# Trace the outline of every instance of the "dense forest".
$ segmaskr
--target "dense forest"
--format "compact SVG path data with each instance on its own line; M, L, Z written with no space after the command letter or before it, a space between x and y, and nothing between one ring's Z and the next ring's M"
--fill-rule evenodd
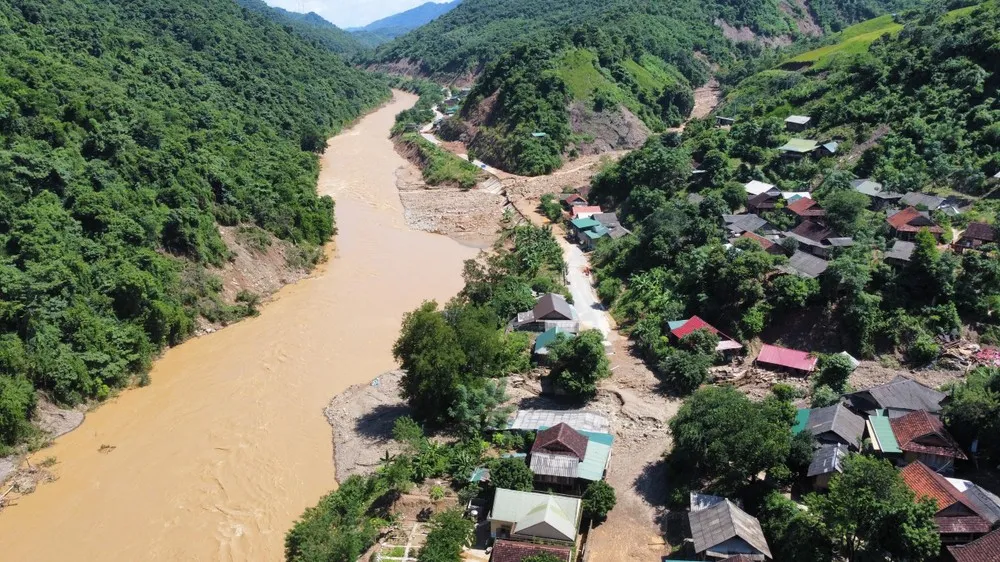
M770 70L748 78L734 89L722 111L738 119L731 129L718 128L711 119L692 122L683 133L658 136L594 178L591 198L619 213L636 235L599 246L594 257L601 296L614 306L615 315L628 327L645 359L678 391L689 392L705 380L710 356L667 345L668 321L696 314L733 336L748 339L762 334L788 342L806 341L816 351L848 350L865 358L896 350L915 366L932 362L941 351L935 337L973 327L987 343L1000 341L996 312L1000 299L1000 266L992 254L943 252L930 232L918 232L911 261L905 266L892 266L880 257L894 244L883 212L872 211L870 199L852 189L852 179L870 177L901 193L922 189L965 200L970 208L956 216L934 210L930 216L943 226L960 228L972 220L996 223L996 199L976 197L995 186L988 180L999 170L995 129L997 80L996 41L987 30L1000 23L1000 10L992 3L976 8L918 13L904 19L901 33L878 40L868 52L833 62L823 73ZM789 191L810 191L826 212L826 221L837 235L853 238L853 246L836 249L821 280L771 273L788 259L746 238L729 247L719 217L745 207L744 181L764 180ZM809 114L820 123L810 137L841 140L841 156L789 161L774 150L792 136L784 130L782 119L790 113ZM778 226L787 220L779 210L762 216ZM692 176L692 161L706 173ZM811 327L797 321L805 316L813 320ZM839 379L831 390L844 390Z
M205 266L225 264L230 252L218 234L217 224L262 230L306 248L324 243L334 233L333 200L316 196L317 156L329 135L390 95L383 81L351 68L323 47L229 0L146 0L122 3L105 0L17 0L0 4L0 186L0 449L26 437L35 389L47 391L57 402L71 404L89 398L103 398L147 369L155 353L190 336L199 315L222 322L239 317L248 307L227 305L219 297L221 285Z
M362 27L349 29L350 33L359 40L368 45L375 46L388 42L428 23L440 16L450 11L460 4L462 0L453 0L449 2L427 2L405 11L378 20Z
M240 5L247 9L258 13L282 26L288 31L293 31L307 40L345 57L350 58L361 55L368 55L370 48L377 44L337 27L314 12L304 13L291 12L281 8L268 6L263 0L234 0Z
M376 62L410 61L426 76L480 76L461 114L470 127L464 132L476 157L503 169L530 176L550 172L561 164L563 154L587 139L571 131L568 106L574 101L597 113L625 108L655 132L679 125L694 107L693 89L710 79L712 65L728 66L758 55L765 49L756 41L737 43L726 38L720 22L767 37L804 38L798 24L808 21L818 29L837 30L848 24L913 2L816 2L812 14L797 6L732 1L671 3L619 0L615 2L547 2L519 0L516 7L507 2L470 0L437 20L380 48L372 58Z

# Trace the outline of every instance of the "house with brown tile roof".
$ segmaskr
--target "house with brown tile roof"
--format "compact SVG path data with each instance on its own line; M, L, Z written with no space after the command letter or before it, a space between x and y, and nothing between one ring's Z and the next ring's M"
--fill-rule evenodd
M991 225L980 222L974 222L969 224L959 239L955 244L956 249L960 251L967 249L978 249L984 245L997 242L997 229Z
M967 544L947 547L948 552L950 553L955 562L1000 562L1000 528Z
M968 460L966 456L952 436L947 432L941 420L925 411L920 410L889 420L894 435L903 453L903 459L905 463L921 462L939 472L953 472L955 459Z
M822 217L826 215L826 211L822 209L818 202L810 198L800 198L788 204L785 211L792 213L799 220L809 219Z
M570 548L510 541L501 539L496 541L491 552L490 562L521 562L528 557L546 554L554 557L562 562L570 562L572 555L572 551Z
M925 497L935 500L937 508L934 518L943 544L962 544L970 542L990 531L990 524L969 499L942 476L922 463L918 461L905 467L901 472L902 479L914 492L917 499Z
M894 236L900 239L907 240L913 240L922 229L926 229L933 234L936 238L940 239L943 233L943 229L934 222L930 217L929 213L925 211L920 211L916 208L911 206L899 211L891 213L887 216L887 221Z

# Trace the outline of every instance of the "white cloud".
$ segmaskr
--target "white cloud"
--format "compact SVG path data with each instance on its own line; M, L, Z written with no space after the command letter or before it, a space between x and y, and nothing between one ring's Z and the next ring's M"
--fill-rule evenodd
M270 5L301 13L315 12L340 27L360 27L377 20L412 8L422 4L429 0L264 0Z

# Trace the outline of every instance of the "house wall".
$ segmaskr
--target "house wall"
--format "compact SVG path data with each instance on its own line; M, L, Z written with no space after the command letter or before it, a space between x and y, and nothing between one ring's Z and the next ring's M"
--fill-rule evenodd
M816 490L828 490L830 481L832 479L833 473L829 474L824 474L817 476L813 478L813 488Z
M739 554L759 555L761 553L738 536L726 541L710 547L707 552L721 554L727 557ZM712 559L710 554L709 559Z
M923 453L917 453L906 451L903 457L905 464L909 464L916 461L920 461L936 472L949 473L953 472L954 468L954 459L947 457Z

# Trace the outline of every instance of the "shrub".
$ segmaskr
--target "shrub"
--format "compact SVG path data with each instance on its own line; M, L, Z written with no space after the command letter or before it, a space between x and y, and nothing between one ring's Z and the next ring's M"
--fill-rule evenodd
M522 459L513 457L507 457L495 461L490 468L490 483L497 488L501 488L522 491L531 491L533 488L534 474Z
M594 521L603 521L616 504L616 494L614 488L604 481L600 480L592 482L588 485L582 497L582 504L584 516Z

